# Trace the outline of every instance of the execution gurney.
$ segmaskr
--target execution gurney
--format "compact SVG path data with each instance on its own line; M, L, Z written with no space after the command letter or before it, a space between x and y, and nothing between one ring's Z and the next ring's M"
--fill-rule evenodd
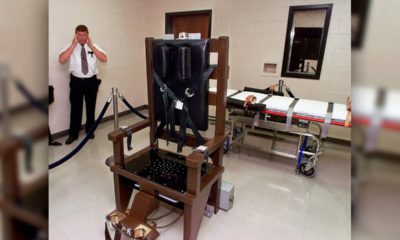
M263 149L264 151L286 157L290 158L297 159L296 173L301 173L309 177L314 176L316 172L315 167L317 163L318 157L321 153L321 139L327 137L329 126L333 125L347 127L351 127L351 111L348 111L346 104L333 103L311 100L294 98L270 94L265 90L245 87L243 91L230 89L227 90L227 108L229 109L230 137L228 145L232 144L237 144L245 147L244 140L249 131L258 131L272 130L276 138L276 132L287 132L299 136L296 150L294 154L278 151L275 149L275 138L270 149ZM312 125L316 126L318 130L317 134L311 132L308 128ZM210 88L210 92L216 92L216 88Z

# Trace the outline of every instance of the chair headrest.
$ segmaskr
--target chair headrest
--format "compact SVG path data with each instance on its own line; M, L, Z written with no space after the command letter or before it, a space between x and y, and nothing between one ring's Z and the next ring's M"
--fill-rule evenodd
M196 89L196 93L193 97L189 99L188 104L189 111L194 124L200 130L206 130L208 127L208 79L205 80L200 77L209 67L209 39L193 40L163 40L157 39L152 41L153 51L153 66L154 70L168 88L171 89L178 98L182 98L185 94L185 90L194 86ZM164 117L163 102L160 94L159 87L155 85L154 91L156 119L159 120ZM179 111L176 115L179 117ZM175 121L179 124L179 120Z

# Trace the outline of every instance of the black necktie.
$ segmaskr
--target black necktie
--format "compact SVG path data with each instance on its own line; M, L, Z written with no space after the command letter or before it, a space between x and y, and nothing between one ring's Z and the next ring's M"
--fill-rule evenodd
M87 56L85 50L84 45L82 45L81 52L81 58L82 62L81 69L83 74L86 75L88 72L88 67Z

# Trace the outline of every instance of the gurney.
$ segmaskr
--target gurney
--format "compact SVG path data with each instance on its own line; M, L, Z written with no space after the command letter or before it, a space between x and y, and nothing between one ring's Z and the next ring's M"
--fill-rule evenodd
M321 139L326 138L328 134L329 126L333 125L345 127L351 127L351 110L344 104L302 99L270 94L270 91L259 89L245 87L244 90L227 89L227 105L229 112L228 122L230 123L230 137L228 145L232 144L249 147L243 142L249 131L253 131L258 132L268 130L273 131L274 135L273 141L271 149L267 149L263 148L263 151L297 160L296 173L300 173L310 177L315 176L318 157L321 153ZM275 149L275 138L277 132L285 132L299 136L296 151L293 153L282 152ZM318 131L315 133L310 131L310 126L316 126ZM210 88L209 91L215 93L215 88Z

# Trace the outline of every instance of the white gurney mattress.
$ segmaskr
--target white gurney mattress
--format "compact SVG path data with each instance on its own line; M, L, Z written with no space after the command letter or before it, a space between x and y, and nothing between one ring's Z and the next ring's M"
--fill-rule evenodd
M261 103L261 101L269 95L260 93L253 92L243 91L231 97L233 99L242 100L240 101L245 101L246 97L250 95L254 95L256 97L257 103Z
M293 102L293 98L282 96L272 96L266 100L263 100L269 95L260 93L247 91L243 91L237 94L234 94L239 90L229 89L227 91L227 96L235 95L230 98L245 101L246 97L250 95L254 95L257 99L257 103L266 104L266 110L276 111L285 113L288 112L289 106ZM299 99L294 108L294 114L312 117L318 118L325 119L327 112L328 106L328 102L317 101L315 100ZM338 121L345 121L347 113L347 109L345 104L334 103L332 115L332 119ZM211 92L216 92L216 87L208 89Z
M295 114L313 117L320 118L325 118L327 113L328 106L328 102L317 101L315 100L299 99L294 108L293 113ZM267 110L277 111L284 112L288 112L289 106L293 102L293 98L281 96L273 96L267 100L263 103L267 105ZM332 119L339 121L345 121L347 113L347 109L345 104L334 103L332 114Z

